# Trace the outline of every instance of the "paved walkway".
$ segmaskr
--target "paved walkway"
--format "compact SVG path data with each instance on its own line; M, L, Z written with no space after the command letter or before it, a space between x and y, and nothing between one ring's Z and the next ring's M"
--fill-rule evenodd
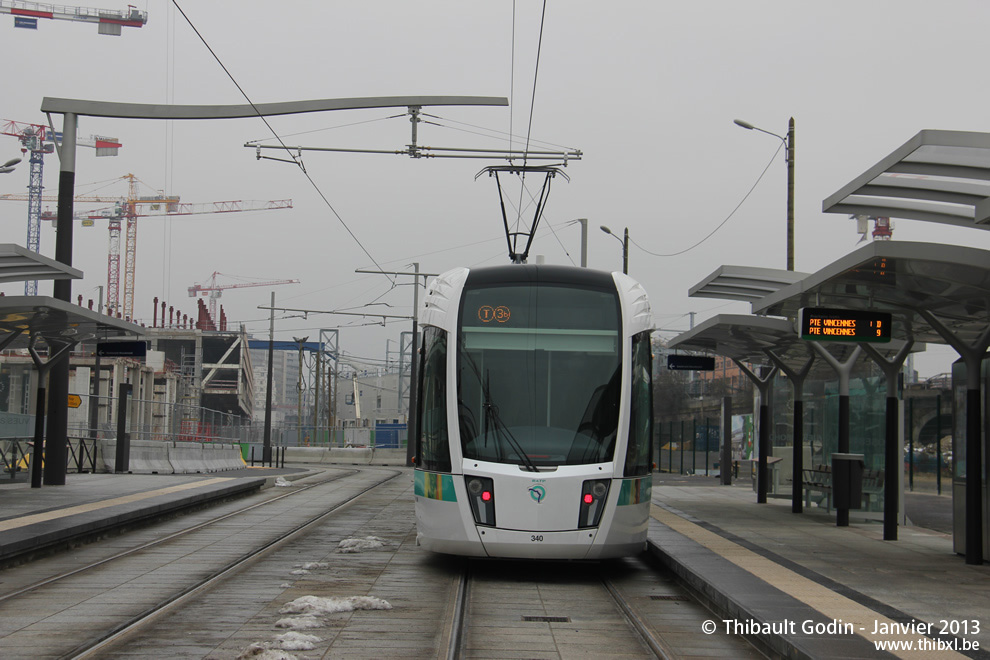
M748 483L720 487L716 479L659 474L655 476L652 540L659 545L665 561L698 589L710 591L712 603L734 613L732 620L766 631L766 645L773 651L795 657L891 657L876 651L876 642L912 641L915 651L896 651L896 657L990 657L990 609L990 565L971 566L953 552L951 535L917 526L899 526L897 541L884 541L882 524L850 512L850 527L836 528L833 514L813 505L802 514L791 513L790 499L771 499L761 506ZM921 501L933 526L943 526L951 510L950 498ZM964 653L939 648L939 642L953 646ZM810 634L801 630L803 622L812 620ZM835 632L815 626L835 622ZM714 616L719 632L728 624Z

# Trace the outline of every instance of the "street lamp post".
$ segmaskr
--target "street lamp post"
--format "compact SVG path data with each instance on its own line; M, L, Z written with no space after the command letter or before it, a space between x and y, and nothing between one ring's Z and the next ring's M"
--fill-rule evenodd
M22 158L18 157L18 158L11 159L0 165L0 173L8 173L12 172L17 164L21 162Z
M786 237L787 242L786 269L794 272L794 168L795 146L795 120L791 116L788 126L788 132L786 137L765 130L739 119L734 120L735 124L748 130L756 130L778 138L782 141L786 149L787 175L788 179L787 190L787 214Z
M617 236L606 226L603 225L599 227L603 232L619 240L623 247L623 273L628 275L629 235L628 228L625 228L624 233L624 237L621 239Z

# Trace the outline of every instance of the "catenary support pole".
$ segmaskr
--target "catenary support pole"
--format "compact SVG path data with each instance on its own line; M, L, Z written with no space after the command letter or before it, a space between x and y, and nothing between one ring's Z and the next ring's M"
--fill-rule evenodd
M67 447L68 399L70 363L66 358L53 365L49 374L48 395L55 405L48 406L45 448L47 467L44 472L44 485L65 485L66 479ZM72 266L73 237L74 187L76 163L77 115L65 112L63 120L63 133L62 144L58 151L60 159L60 172L57 208L57 229L54 259L68 266ZM53 297L59 300L71 302L71 279L54 280Z
M273 365L274 343L274 334L275 292L271 291L271 300L270 327L267 361L267 386L263 442L262 461L263 464L271 459L271 441L273 394Z

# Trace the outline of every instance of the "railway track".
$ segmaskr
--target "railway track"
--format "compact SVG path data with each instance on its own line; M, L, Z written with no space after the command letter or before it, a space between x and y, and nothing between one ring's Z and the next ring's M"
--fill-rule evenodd
M401 471L357 470L302 485L253 505L241 508L64 572L44 578L0 595L0 657L9 658L61 657L66 658L94 658L122 638L141 629L156 618L233 575L266 554L310 531L369 491L398 476Z
M620 561L575 563L464 561L454 606L443 638L447 641L446 654L437 654L450 660L479 655L486 657L499 654L567 657L592 654L608 657L674 659L694 654L704 643L702 624L712 615L659 569L636 557ZM727 657L756 658L762 657L745 639L716 640Z

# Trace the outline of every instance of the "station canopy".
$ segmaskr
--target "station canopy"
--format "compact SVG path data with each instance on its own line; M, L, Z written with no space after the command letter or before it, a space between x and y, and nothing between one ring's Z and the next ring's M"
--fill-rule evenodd
M990 230L990 133L936 130L922 130L910 140L831 196L823 201L823 212L880 217L904 218Z
M784 270L745 266L723 265L710 275L689 289L689 296L743 301L752 303L781 288L807 277L806 273Z
M812 355L812 349L808 342L800 338L795 322L789 319L750 315L724 314L711 317L694 328L675 337L669 344L670 349L698 351L720 355L745 363L756 364L772 363L766 351L772 351L782 362L793 366L805 363ZM851 355L857 344L833 342L828 346L829 353L839 361L844 363ZM903 346L903 341L895 341L885 344L874 345L882 355L895 352ZM826 362L819 360L812 371L824 377L832 377L835 373ZM924 350L924 345L915 344L912 351Z
M42 340L51 349L56 350L62 347L88 341L140 335L144 332L139 325L110 317L77 305L50 297L36 296L2 296L0 300L0 349L27 348L33 338Z
M945 340L919 313L926 309L961 340L973 345L987 330L990 301L990 252L980 249L940 244L896 241L874 241L837 260L819 271L754 303L753 312L757 314L795 318L802 307L825 307L892 312L894 321L891 335L895 338L943 344Z
M83 272L15 244L0 244L0 282L47 280L82 279Z

